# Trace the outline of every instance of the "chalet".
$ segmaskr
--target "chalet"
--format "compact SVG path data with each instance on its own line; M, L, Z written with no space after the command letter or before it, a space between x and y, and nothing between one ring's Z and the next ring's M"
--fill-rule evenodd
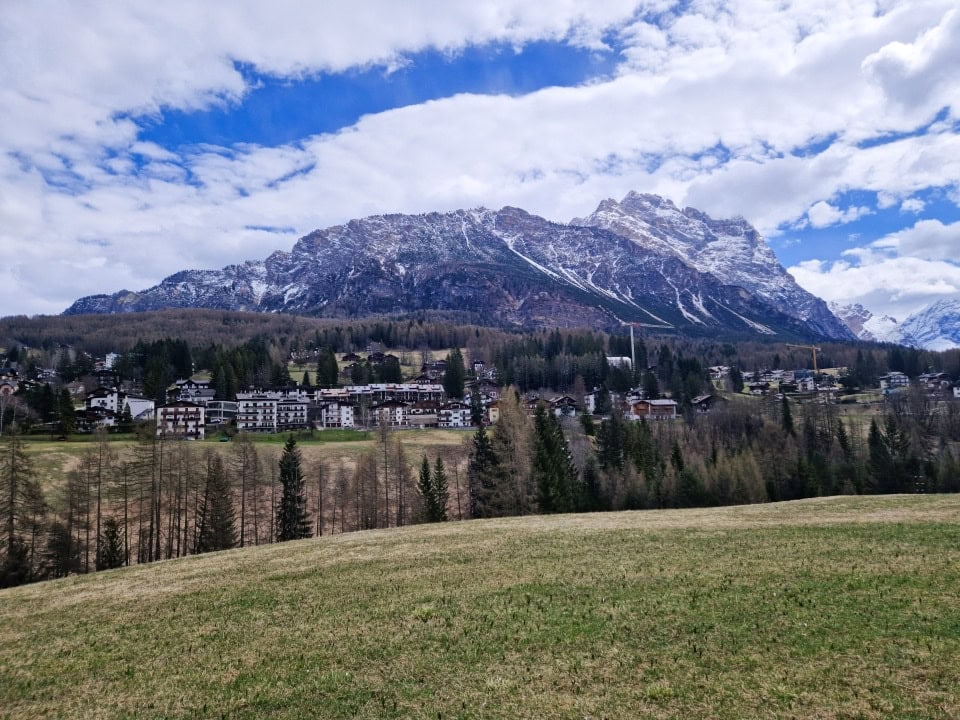
M387 357L384 353L380 352L374 352L368 355L367 360L372 364L378 365L382 364L386 361Z
M84 408L76 412L77 427L80 431L93 432L97 427L110 428L115 427L119 425L120 419L119 415L111 410L104 408L95 406L90 408Z
M918 376L917 381L924 387L929 390L941 390L951 385L949 377L944 373L925 373Z
M549 403L550 410L558 417L566 417L576 415L577 408L575 399L569 396L562 396L552 399Z
M185 401L176 401L157 408L156 436L196 439L203 439L205 434L205 406Z
M87 394L85 401L85 408L89 409L97 407L110 410L118 415L122 411L121 400L122 392L116 388L99 387Z
M438 413L438 426L442 428L466 428L471 426L470 406L463 402L455 401L440 406Z
M350 352L342 356L342 361L350 363L362 361L362 357L354 352Z
M812 377L803 377L794 383L797 392L807 393L816 391L817 387L816 383Z
M216 391L210 380L201 380L193 378L178 379L171 388L167 390L168 399L176 399L183 400L199 404L204 404L209 400L215 399Z
M715 380L719 380L724 378L728 376L730 372L730 368L727 366L710 366L708 370L712 379Z
M744 384L749 393L755 395L766 395L769 391L771 385L767 382L752 382Z
M691 401L691 405L697 412L704 413L708 413L714 406L717 400L717 396L710 394L704 394L693 398Z
M880 385L881 389L888 389L901 387L905 387L909 385L909 380L908 376L901 372L897 371L893 371L880 377Z
M631 408L632 414L640 419L661 420L668 420L677 418L677 405L676 401L669 399L647 399L635 403Z
M484 371L486 366L484 360L477 358L472 361L472 368L475 375L480 376Z
M632 360L630 357L620 356L607 356L606 361L609 367L621 368L628 370L632 369Z
M465 388L471 395L474 390L480 391L481 397L495 399L500 398L501 386L494 381L486 378L481 379L469 382L465 384Z

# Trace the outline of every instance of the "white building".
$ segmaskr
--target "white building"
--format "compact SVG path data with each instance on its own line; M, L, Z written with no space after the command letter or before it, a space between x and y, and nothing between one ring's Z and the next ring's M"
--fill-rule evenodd
M442 428L464 428L471 427L470 406L463 402L456 401L440 406L438 413L438 426Z
M304 401L291 398L276 400L276 418L277 430L282 431L305 428L308 426L307 415L308 403Z
M205 435L205 406L184 401L177 401L160 406L156 410L157 419L156 426L156 435L161 436L178 438L203 439Z
M251 393L237 393L237 430L244 432L277 432L277 410L278 400L265 394Z

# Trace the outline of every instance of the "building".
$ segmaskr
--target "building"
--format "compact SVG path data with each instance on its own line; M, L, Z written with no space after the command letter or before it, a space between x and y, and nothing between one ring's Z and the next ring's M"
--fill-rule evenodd
M284 398L276 401L276 423L278 431L284 431L307 428L308 426L308 402L294 398Z
M471 419L470 406L464 402L454 401L440 406L438 413L438 426L441 428L467 428L471 426Z
M206 407L206 419L208 425L214 425L225 424L236 420L238 412L238 403L230 401L220 400L212 400L207 402Z
M237 393L237 429L242 432L277 432L277 406L278 400L265 394L255 393Z
M677 418L677 405L676 401L669 399L650 399L646 400L641 400L633 404L631 408L632 413L639 419L662 420L671 420Z
M381 402L371 407L371 411L374 421L377 425L384 424L389 427L402 427L407 425L408 419L408 403L398 400L389 399Z
M550 411L558 417L566 417L576 415L576 403L575 399L569 396L560 396L549 401Z
M156 436L195 439L203 439L205 435L205 406L185 401L176 401L156 408Z
M901 387L905 387L909 385L909 380L908 376L901 372L897 371L893 371L880 377L880 385L881 389L888 389Z

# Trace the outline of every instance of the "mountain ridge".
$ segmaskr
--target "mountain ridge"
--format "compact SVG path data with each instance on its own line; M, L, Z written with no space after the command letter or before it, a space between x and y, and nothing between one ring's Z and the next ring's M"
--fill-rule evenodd
M279 250L260 261L247 261L215 270L182 270L150 289L84 297L76 301L64 314L129 312L177 307L202 307L333 316L468 309L501 324L521 326L613 326L627 321L659 330L712 334L815 336L850 340L853 334L816 298L798 287L753 228L741 219L715 221L697 210L678 211L670 202L657 198L665 213L651 234L657 242L641 242L596 215L566 224L552 222L517 208L459 210L441 213L375 215L309 233L298 240L290 251ZM642 212L655 197L632 193L621 203L601 202L622 219L634 212L636 227L652 227ZM719 262L725 248L740 249L733 262ZM751 280L750 273L769 273L774 280Z

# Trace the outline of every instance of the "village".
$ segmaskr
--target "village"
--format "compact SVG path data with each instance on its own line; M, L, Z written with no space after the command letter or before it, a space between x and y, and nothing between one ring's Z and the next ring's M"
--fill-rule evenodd
M444 387L447 365L446 359L429 359L421 365L419 374L403 382L349 383L361 368L399 362L401 358L371 346L365 356L355 352L341 353L337 359L344 385L337 387L318 387L292 380L281 387L249 387L228 398L220 397L209 374L201 371L168 386L163 403L146 397L135 383L120 380L113 367L119 355L113 352L99 359L90 359L95 387L88 391L85 383L78 381L62 384L73 405L76 432L92 432L100 427L112 432L152 423L157 435L203 440L210 432L280 433L305 430L398 429L469 429L481 422L490 426L498 421L501 391L496 368L475 357L469 364L462 393L454 397ZM708 367L712 391L688 399L684 406L673 397L652 396L642 385L620 394L597 388L574 395L545 391L525 394L520 400L531 415L540 402L559 418L571 418L581 414L607 416L616 406L627 420L675 420L685 412L705 413L731 396L788 399L796 403L883 402L915 386L935 397L960 399L960 388L945 373L923 373L914 378L896 371L883 374L866 394L852 395L845 382L846 368L741 371L727 366ZM5 359L0 374L0 413L23 388L58 382L56 369L35 369L33 378L21 377L19 363ZM607 357L610 367L632 368L631 357ZM290 358L291 365L304 359Z

